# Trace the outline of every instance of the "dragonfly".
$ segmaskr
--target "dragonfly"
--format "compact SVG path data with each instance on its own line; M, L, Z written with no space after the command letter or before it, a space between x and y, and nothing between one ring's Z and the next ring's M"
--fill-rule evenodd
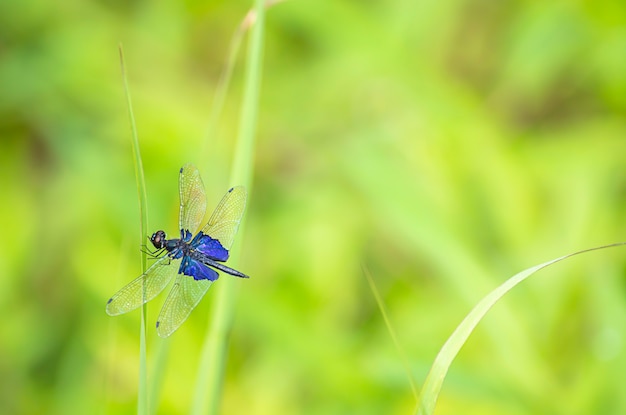
M154 298L163 291L176 274L176 279L162 307L156 323L157 334L164 338L168 337L182 325L213 283L220 276L216 270L241 278L249 278L248 276L223 264L229 257L229 252L242 218L246 203L246 192L243 186L232 187L222 199L204 227L199 229L206 212L206 198L204 186L199 172L195 166L189 163L180 168L179 181L180 204L179 219L180 238L168 239L164 230L158 230L150 237L150 241L156 250L149 253L156 261L141 275L125 286L109 299L106 308L106 313L112 316L123 314L135 309Z

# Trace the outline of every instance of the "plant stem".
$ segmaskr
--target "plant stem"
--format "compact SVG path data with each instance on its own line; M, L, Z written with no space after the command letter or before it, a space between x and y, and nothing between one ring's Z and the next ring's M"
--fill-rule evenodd
M143 167L133 110L130 92L125 69L123 50L121 43L119 46L120 59L124 89L126 97L130 120L135 173L138 192L140 212L140 240L143 241L145 237L148 225L147 202L147 197ZM147 360L146 337L147 306L144 302L142 309L140 331L140 349L139 372L138 396L137 413L140 415L148 414ZM141 250L141 261L142 273L145 273L147 266L147 260L145 251Z
M213 309L209 329L203 346L196 386L194 402L191 414L196 415L207 414L217 414L219 410L222 387L228 337L232 324L234 308L236 282L225 277L219 285L217 296ZM258 109L260 86L265 4L263 0L255 0L255 6L254 13L251 18L255 19L248 46L244 94L242 106L234 161L231 173L231 185L240 184L250 189L253 166L254 142ZM239 233L243 233L243 222Z

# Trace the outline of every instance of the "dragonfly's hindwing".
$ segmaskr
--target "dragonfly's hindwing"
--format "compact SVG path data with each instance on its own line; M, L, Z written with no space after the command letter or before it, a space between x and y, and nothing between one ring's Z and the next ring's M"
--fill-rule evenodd
M160 337L168 337L179 328L206 293L212 283L210 279L196 280L184 275L179 275L162 308L157 321L157 332Z
M171 279L179 268L180 259L173 259L166 255L158 260L143 274L118 291L107 303L106 312L110 315L117 315L125 313L137 308L155 297L167 286Z

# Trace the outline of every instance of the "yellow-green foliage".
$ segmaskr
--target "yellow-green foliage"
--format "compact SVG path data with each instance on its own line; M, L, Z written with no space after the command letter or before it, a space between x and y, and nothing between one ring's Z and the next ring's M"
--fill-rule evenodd
M292 0L266 10L258 125L246 226L235 242L239 268L252 278L235 281L232 328L224 368L221 410L223 414L405 414L414 412L416 400L407 377L404 356L419 388L444 341L482 297L520 270L576 250L626 239L626 20L621 1L553 2ZM230 40L252 1L0 1L0 386L0 413L49 414L136 413L139 364L139 311L111 319L104 310L108 297L140 273L139 211L126 102L119 66L118 43L123 43L146 182L150 230L176 231L178 209L177 170L188 161L200 168L211 207L229 186L242 101L246 47L241 49L217 128L208 128L212 100L229 52ZM508 294L480 324L451 366L435 414L626 414L626 284L623 248L573 258L543 271ZM202 346L225 275L221 277L181 329L169 341L161 382L148 398L161 414L190 412L193 402ZM165 294L148 304L147 343L149 380L161 347L153 326ZM396 348L362 269L367 269L377 287L402 351Z

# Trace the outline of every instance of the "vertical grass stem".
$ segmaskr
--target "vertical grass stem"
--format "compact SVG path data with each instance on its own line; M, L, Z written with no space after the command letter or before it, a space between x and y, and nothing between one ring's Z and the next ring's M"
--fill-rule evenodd
M122 45L120 44L119 49L121 68L130 121L135 173L138 192L140 213L140 240L144 241L148 226L147 201L147 197L143 167L131 98L126 72ZM146 341L146 333L147 305L144 303L141 314L139 376L137 414L144 415L148 414L147 360ZM146 252L141 250L141 259L142 273L146 272L147 264ZM144 298L145 296L145 287L144 289Z
M219 410L228 335L232 324L236 282L225 277L220 283L210 320L210 324L202 351L192 413L193 415L210 414L217 414ZM261 69L264 23L264 10L265 4L263 0L255 0L254 14L250 15L254 20L247 50L247 63L245 75L245 86L235 153L231 176L231 184L240 184L250 189L253 166L254 143L257 119L261 77ZM243 223L238 232L243 233Z

